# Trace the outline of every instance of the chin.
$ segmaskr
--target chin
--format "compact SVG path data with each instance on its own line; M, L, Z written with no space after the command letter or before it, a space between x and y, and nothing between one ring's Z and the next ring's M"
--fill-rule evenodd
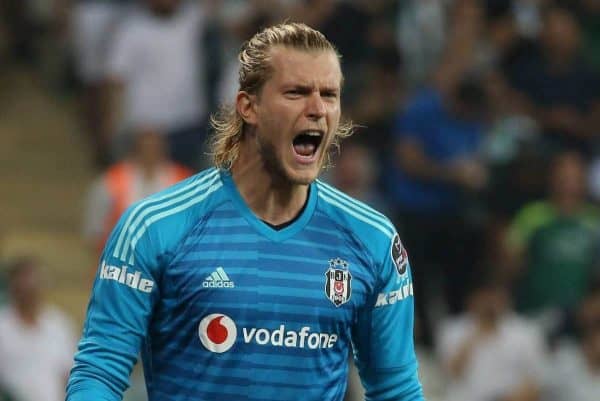
M298 185L308 185L317 179L319 169L315 169L300 171L288 171L287 175L287 179L293 184Z

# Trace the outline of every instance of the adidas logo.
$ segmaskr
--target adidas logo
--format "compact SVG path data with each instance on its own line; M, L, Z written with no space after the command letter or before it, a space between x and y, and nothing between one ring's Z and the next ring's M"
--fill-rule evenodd
M230 279L222 267L219 267L214 271L203 281L202 286L205 288L234 288L235 286L234 282L230 280Z

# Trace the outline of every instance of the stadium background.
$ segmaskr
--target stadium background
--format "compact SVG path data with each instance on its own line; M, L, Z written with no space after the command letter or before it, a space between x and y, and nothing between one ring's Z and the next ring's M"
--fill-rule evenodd
M182 124L202 146L206 117L224 99L231 98L235 85L234 58L241 41L262 26L284 20L304 21L324 32L342 52L345 76L344 111L359 127L324 178L391 216L397 225L415 269L418 323L417 340L425 390L430 400L451 399L482 371L480 388L495 380L514 394L510 400L567 400L557 386L572 392L570 399L592 400L600 398L600 317L598 247L600 187L600 0L507 0L320 0L209 0L191 2L205 17L198 20L197 57L188 67L197 76L200 111L194 124ZM8 267L16 256L35 256L42 268L45 300L65 311L78 329L83 320L97 257L97 226L90 203L107 168L125 157L135 139L158 132L169 138L171 149L189 145L175 128L138 118L129 127L106 115L123 104L99 96L138 78L156 60L111 62L123 24L128 25L131 10L121 9L96 52L98 72L86 72L76 18L83 4L126 8L135 0L11 0L0 5L0 264ZM463 375L455 375L448 366L453 350L474 339L466 333L465 319L476 320L477 306L464 307L471 298L494 309L495 301L475 290L507 287L518 320L512 333L524 333L523 337L501 334L496 345L479 342ZM508 369L528 376L540 392L518 391L518 383L497 373ZM526 356L536 363L501 358L507 352L517 353L530 340L540 351ZM207 164L205 158L192 159L175 149L176 160L195 169ZM0 274L0 305L8 303L6 277ZM139 376L129 399L144 399ZM154 46L151 37L138 37L129 46ZM591 365L583 363L582 339L593 345L585 349ZM130 73L118 76L122 63L132 63ZM563 374L564 367L574 367L569 374ZM168 104L172 110L186 105ZM173 78L166 76L162 88Z

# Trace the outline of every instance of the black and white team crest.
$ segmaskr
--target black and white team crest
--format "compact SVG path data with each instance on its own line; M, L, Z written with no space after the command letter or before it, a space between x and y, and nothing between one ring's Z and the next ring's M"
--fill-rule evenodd
M391 256L394 264L399 275L402 277L406 274L408 262L408 256L406 251L402 243L398 234L395 234L392 244L391 251Z
M337 307L347 302L351 296L351 282L352 276L348 269L348 264L349 263L339 258L329 260L329 268L325 274L326 277L325 292L330 301Z

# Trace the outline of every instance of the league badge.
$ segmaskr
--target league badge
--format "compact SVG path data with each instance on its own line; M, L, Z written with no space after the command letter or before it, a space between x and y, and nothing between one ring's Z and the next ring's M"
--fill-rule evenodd
M329 268L325 274L326 277L325 292L330 301L337 307L347 302L351 296L351 282L352 276L348 269L348 264L349 263L339 258L329 260Z
M408 256L406 251L404 247L401 242L399 235L396 233L392 241L391 254L392 259L398 273L402 278L406 274L408 262Z

